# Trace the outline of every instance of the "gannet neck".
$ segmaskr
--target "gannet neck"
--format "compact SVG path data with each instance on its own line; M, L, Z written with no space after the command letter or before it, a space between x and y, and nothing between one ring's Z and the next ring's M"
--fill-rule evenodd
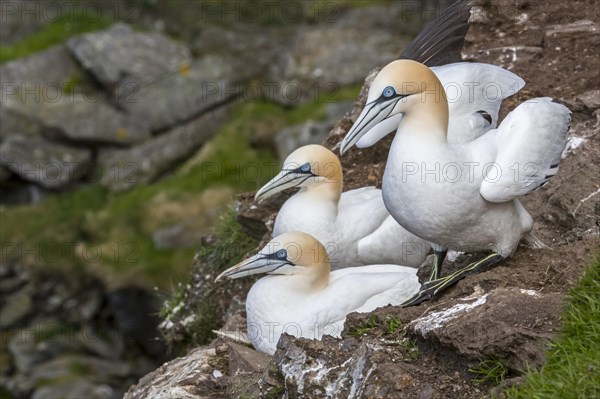
M315 238L309 234L297 232L282 234L276 238L280 241L285 240L287 243L289 258L296 266L297 272L290 276L299 290L313 292L319 291L327 286L329 282L330 272L330 259L323 245Z
M333 202L337 205L340 199L343 186L342 179L341 177L338 179L328 179L322 182L302 188L301 191L304 195L320 200L327 200Z
M443 88L440 92L437 88L434 92L417 94L420 98L412 101L412 106L406 109L403 117L397 132L402 134L421 135L430 139L438 139L436 140L447 142L448 126L448 104Z

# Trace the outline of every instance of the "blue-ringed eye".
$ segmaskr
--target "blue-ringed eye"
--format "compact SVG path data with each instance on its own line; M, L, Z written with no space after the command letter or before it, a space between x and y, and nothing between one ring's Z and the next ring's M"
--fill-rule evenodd
M396 93L395 89L391 86L387 86L383 91L383 96L387 98L389 98L395 95Z
M310 163L305 163L305 164L301 166L301 171L306 173L310 171L311 169Z
M284 249L279 249L276 254L277 258L282 259L282 260L287 258L287 251Z

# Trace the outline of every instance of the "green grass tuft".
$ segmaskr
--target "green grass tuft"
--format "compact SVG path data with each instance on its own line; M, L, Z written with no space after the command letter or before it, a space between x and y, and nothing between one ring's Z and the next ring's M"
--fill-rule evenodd
M480 362L477 367L467 370L472 374L474 374L473 383L479 384L487 382L491 382L497 385L498 384L505 379L509 371L508 367L500 360L495 358L490 358Z
M400 321L397 317L393 316L388 316L385 321L386 331L387 335L392 335L396 333L401 326L401 322Z
M593 261L577 286L571 290L567 307L563 315L563 325L561 333L552 345L547 357L547 361L539 371L528 371L525 381L521 386L507 390L502 396L506 398L516 399L577 398L600 398L600 255Z
M380 326L379 320L376 314L372 314L358 326L354 327L350 330L349 335L357 338L362 336L368 333L372 330Z

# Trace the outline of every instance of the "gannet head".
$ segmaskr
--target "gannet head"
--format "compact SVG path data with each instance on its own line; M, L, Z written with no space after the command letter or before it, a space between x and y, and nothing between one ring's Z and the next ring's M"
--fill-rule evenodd
M447 115L447 102L444 90L439 80L427 66L412 60L398 60L392 62L383 68L375 78L369 90L365 107L354 124L341 143L340 154L344 153L368 133L369 139L365 146L372 144L398 127L403 114L407 113L419 103L426 102L436 102L440 104L439 110L442 114L445 106Z
M332 189L336 189L338 197L341 192L342 178L342 171L340 162L337 156L332 152L326 148L320 145L306 145L295 150L285 159L281 171L271 180L258 190L255 196L255 200L262 200L283 190L292 187L308 187L318 185L330 184Z
M255 255L222 272L215 280L216 282L225 278L234 279L256 274L282 275L289 276L297 281L299 287L305 287L315 289L321 288L327 285L330 271L330 262L327 252L321 243L311 235L300 232L291 232L282 234L274 238Z

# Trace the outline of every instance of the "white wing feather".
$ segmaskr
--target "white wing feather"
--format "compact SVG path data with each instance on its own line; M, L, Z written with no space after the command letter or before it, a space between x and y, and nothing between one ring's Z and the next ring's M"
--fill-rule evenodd
M447 94L450 117L448 131L448 142L453 143L463 143L471 141L497 126L499 110L503 100L513 95L522 89L525 84L524 80L515 74L500 67L494 65L479 63L455 63L431 68L443 85ZM486 116L491 119L491 123L487 120Z
M529 193L541 186L557 173L562 153L566 145L571 111L565 106L555 103L549 98L536 98L525 102L520 105L506 117L498 129L493 132L497 153L495 161L495 167L490 169L480 188L481 195L490 202L505 202Z

